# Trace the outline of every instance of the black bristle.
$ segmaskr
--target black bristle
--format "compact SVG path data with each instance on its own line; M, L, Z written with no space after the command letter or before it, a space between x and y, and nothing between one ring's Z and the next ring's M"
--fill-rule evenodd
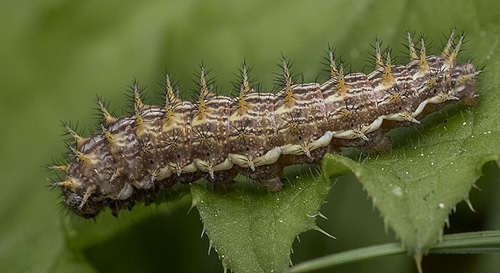
M286 79L284 73L285 68L284 63L286 64L286 67L293 84L296 80L296 76L291 68L293 67L294 61L289 59L282 53L281 52L280 64L279 62L278 67L280 67L280 72L274 73L275 77L273 81L274 83L273 87L272 89L274 93L278 92L284 88L286 84Z

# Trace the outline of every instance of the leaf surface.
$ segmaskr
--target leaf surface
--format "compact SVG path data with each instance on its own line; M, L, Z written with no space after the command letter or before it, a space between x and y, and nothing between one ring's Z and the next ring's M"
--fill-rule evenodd
M236 272L282 272L290 265L290 250L295 239L300 233L310 230L318 229L315 222L319 209L330 189L330 183L321 176L302 175L287 183L285 189L277 193L270 193L264 188L258 191L250 188L243 188L224 194L217 193L207 190L202 185L192 185L192 191L193 205L197 207L204 225L204 229L209 237L211 246L216 250L224 266Z

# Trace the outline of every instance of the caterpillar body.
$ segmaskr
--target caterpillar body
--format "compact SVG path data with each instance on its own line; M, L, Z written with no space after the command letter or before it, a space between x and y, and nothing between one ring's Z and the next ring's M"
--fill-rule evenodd
M49 167L65 173L64 181L52 183L62 189L65 204L77 215L91 219L108 206L115 216L120 209L131 209L138 200L149 203L159 190L170 187L177 183L192 183L203 177L212 182L214 187L225 188L238 173L260 182L271 191L279 191L282 187L280 173L285 166L319 162L327 152L338 151L340 147L351 146L380 150L386 149L389 143L385 133L390 129L416 123L427 114L439 110L446 104L459 101L472 104L476 95L474 89L476 78L481 71L469 62L460 63L455 60L463 42L463 35L455 45L454 30L441 54L427 56L424 39L420 39L420 55L408 33L410 62L405 65L392 65L389 50L384 62L378 42L376 43L375 70L367 75L360 73L343 74L343 65L335 62L333 53L329 51L330 79L323 83L294 83L286 61L283 60L283 88L277 93L260 93L250 88L246 67L243 65L239 96L234 97L217 95L209 90L203 66L200 75L200 95L196 101L180 100L175 92L167 74L165 106L145 105L141 100L137 85L134 85L134 110L132 114L118 118L112 117L99 100L104 119L101 131L86 139L65 126L76 141L75 147L70 146L73 159L71 163Z

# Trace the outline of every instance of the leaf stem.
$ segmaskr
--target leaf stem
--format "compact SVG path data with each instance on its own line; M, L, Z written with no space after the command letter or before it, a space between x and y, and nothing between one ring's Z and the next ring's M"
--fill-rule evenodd
M500 253L500 230L498 231L486 231L466 233L452 234L443 236L443 241L435 244L429 251L430 253L443 254L471 254L494 253ZM398 242L379 245L356 249L330 255L304 262L290 268L287 272L291 273L308 272L347 263L381 256L405 253L405 249L401 247Z

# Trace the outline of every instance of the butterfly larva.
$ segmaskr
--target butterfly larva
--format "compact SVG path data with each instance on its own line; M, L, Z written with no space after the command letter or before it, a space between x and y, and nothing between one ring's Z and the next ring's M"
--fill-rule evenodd
M105 122L101 125L102 131L87 138L80 137L68 127L69 132L76 141L76 147L69 147L75 156L71 163L50 168L65 172L65 180L52 184L62 188L65 204L77 215L87 218L94 217L108 205L114 214L121 208L131 209L137 201L148 201L161 189L170 187L176 183L191 183L204 177L219 187L229 184L238 173L261 182L271 191L281 190L280 173L285 166L319 162L328 151L335 151L344 146L360 146L381 150L387 147L388 141L384 133L390 129L414 123L427 114L441 109L445 104L461 100L470 105L475 99L474 85L476 77L480 72L470 63L457 63L456 58L463 41L463 35L454 48L453 32L440 56L427 56L423 38L419 56L408 32L410 59L408 65L391 65L390 50L384 61L377 41L374 71L367 75L360 73L344 74L342 64L336 65L332 51L329 56L331 78L322 84L314 83L293 84L287 63L283 61L283 89L277 93L259 93L250 88L245 65L243 69L239 95L235 97L216 95L209 90L203 67L200 76L200 95L197 101L180 100L176 94L167 74L166 79L166 101L164 106L146 105L142 102L136 85L134 85L134 113L118 118L112 116L99 101Z

